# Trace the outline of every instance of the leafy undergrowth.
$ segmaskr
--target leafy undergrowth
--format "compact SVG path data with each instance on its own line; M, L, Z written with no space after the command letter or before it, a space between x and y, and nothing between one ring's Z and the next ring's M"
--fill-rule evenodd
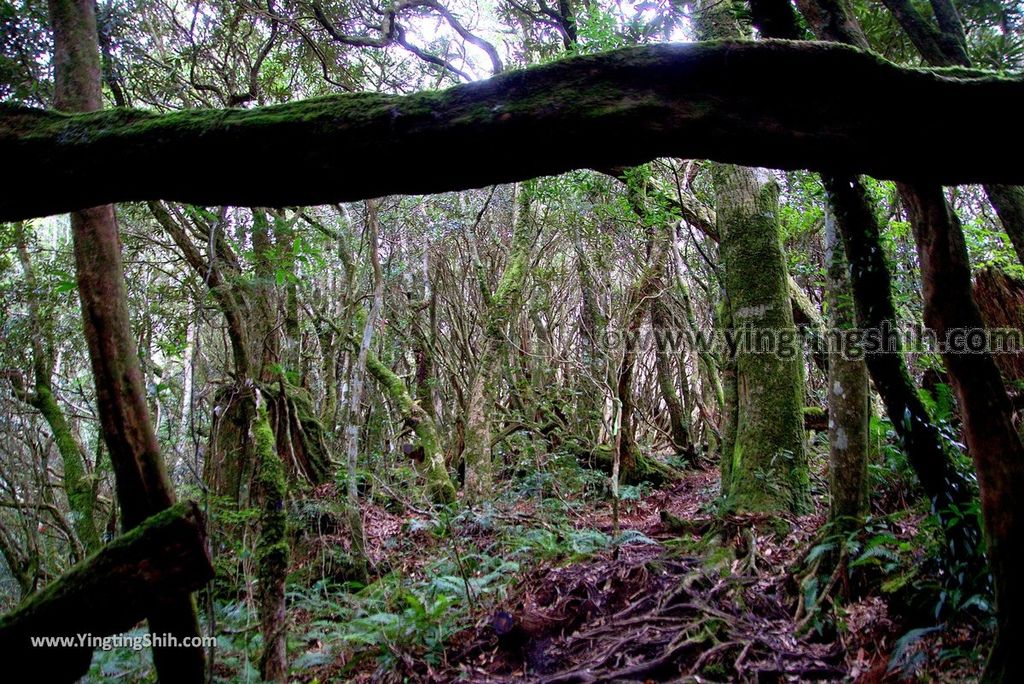
M929 568L938 536L930 519L914 506L887 514L877 511L862 530L844 540L827 536L823 501L806 516L722 515L717 509L717 472L689 471L683 480L661 489L625 488L616 536L610 507L601 492L567 500L549 486L479 508L427 510L406 502L369 503L362 509L374 579L367 585L352 581L348 542L335 486L323 486L291 513L299 533L289 586L289 654L294 682L418 682L759 681L969 681L976 680L988 627L985 601L977 596L950 596ZM213 671L218 681L257 681L260 640L254 608L242 592L237 600L223 597L206 604L206 620L219 636ZM96 659L93 670L137 680L148 668L148 655L112 652ZM935 627L937 612L944 612L944 627Z

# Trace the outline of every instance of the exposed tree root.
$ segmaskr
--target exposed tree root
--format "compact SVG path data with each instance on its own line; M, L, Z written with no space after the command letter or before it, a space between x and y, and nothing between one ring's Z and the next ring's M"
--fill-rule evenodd
M606 681L669 681L698 676L716 680L762 681L782 678L803 681L839 679L847 674L838 644L813 643L799 635L786 589L789 579L783 568L758 556L757 533L750 520L735 520L736 532L745 540L741 547L714 562L695 556L672 558L659 546L624 546L616 559L613 555L585 564L553 569L525 582L509 613L501 613L502 623L482 626L463 652L451 656L452 663L490 662L487 670L465 666L461 674L471 681L535 681L551 684ZM717 532L721 540L735 539L727 524ZM504 668L495 667L504 658Z

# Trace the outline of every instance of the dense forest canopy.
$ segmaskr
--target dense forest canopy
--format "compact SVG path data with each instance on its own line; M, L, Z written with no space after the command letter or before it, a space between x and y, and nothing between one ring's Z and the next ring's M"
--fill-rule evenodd
M236 2L165 0L1 0L0 17L0 373L0 647L47 681L584 681L954 679L1017 682L1024 602L1016 550L1024 540L1024 450L1020 437L1024 341L1024 196L1019 123L1024 104L1024 5L1014 0L588 2L533 0L257 0Z

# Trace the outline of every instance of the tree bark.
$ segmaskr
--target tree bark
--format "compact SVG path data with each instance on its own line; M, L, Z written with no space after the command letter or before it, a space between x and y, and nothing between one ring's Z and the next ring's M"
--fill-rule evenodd
M115 473L117 493L125 526L128 530L174 503L174 493L166 473L148 411L136 347L131 330L114 206L89 203L90 207L70 215L78 286L102 429ZM93 0L50 0L50 13L54 31L55 108L65 111L90 112L102 106L95 8ZM200 635L195 610L189 593L168 591L161 604L148 614L151 633L171 632L181 639ZM202 682L206 661L202 648L160 648L153 648L154 662L161 680L168 682ZM67 179L53 169L46 176L64 190Z
M261 679L270 682L286 682L288 673L286 646L286 614L285 585L290 553L287 532L287 515L285 505L287 489L284 467L277 451L275 436L270 424L266 398L256 391L255 398L255 417L252 426L256 457L256 497L260 507L260 529L256 547L256 559L258 580L257 602L263 645L259 660Z
M0 220L15 220L118 201L168 199L203 205L295 206L386 195L440 192L518 180L576 169L634 165L664 155L788 169L800 168L947 183L1024 182L1024 169L1013 154L991 155L1017 139L1018 113L1024 100L1024 81L990 75L946 74L897 67L877 57L849 47L785 41L644 45L602 54L575 57L443 91L401 96L370 94L342 95L251 110L194 110L165 114L127 110L71 115L0 106L0 157L20 172L8 181L0 206ZM53 178L61 193L35 193L33 182L44 175ZM231 160L231 174L223 166L195 165L194 159L212 154ZM956 130L956 145L936 146L933 140L946 139Z
M860 529L869 510L867 466L868 458L870 403L869 376L863 355L838 349L829 354L828 379L829 476L831 500L830 517L843 533ZM831 207L826 207L825 227L826 243L827 296L830 326L833 331L853 330L856 326L855 308L846 257Z
M1022 570L1019 551L1024 543L1024 508L1019 504L1024 492L1024 446L1012 423L1012 409L1001 377L990 353L947 347L942 355L960 404L966 441L977 470L989 562L995 587L997 624L996 638L982 677L985 682L1015 682L1024 678L1024 662L1014 651L1024 639L1024 588L1019 581ZM938 339L952 342L951 331L978 331L984 328L980 312L973 298L969 260L960 223L938 186L910 186L901 188L917 241L923 283L926 324L937 333Z

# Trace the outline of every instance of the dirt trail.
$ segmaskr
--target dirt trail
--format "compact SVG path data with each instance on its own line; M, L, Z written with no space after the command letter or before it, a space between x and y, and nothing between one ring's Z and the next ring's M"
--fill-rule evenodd
M704 511L714 496L717 473L698 470L671 487L622 507L621 528L637 530L657 542L627 545L566 566L540 568L521 580L501 609L482 619L476 628L460 634L447 653L450 667L433 673L433 681L520 682L525 681L551 683L614 681L846 681L853 673L845 655L849 650L837 641L823 641L798 631L796 588L791 571L821 519L821 513L782 521L782 530L762 516L731 516L715 525ZM693 533L673 531L662 521L662 510L684 521L698 521ZM577 524L611 530L611 512L601 509ZM697 532L716 537L701 546Z

